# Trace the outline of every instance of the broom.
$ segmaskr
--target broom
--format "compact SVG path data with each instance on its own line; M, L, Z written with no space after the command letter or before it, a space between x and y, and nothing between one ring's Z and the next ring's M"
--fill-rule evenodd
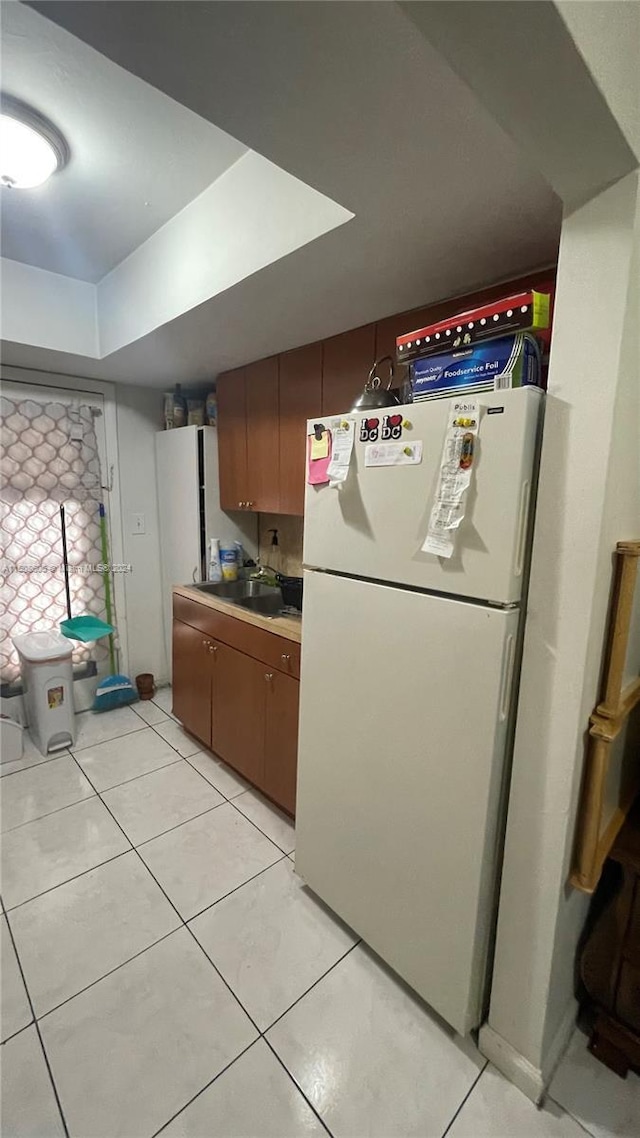
M131 680L126 675L115 673L115 649L113 632L109 636L109 663L111 674L99 683L97 687L93 707L93 711L105 711L130 704L138 700L138 694ZM104 504L100 502L99 509L103 582L105 593L105 603L107 622L112 625L112 608L107 529Z

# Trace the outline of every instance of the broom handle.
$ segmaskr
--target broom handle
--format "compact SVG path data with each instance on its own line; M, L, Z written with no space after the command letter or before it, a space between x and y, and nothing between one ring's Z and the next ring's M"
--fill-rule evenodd
M108 548L105 511L104 504L100 502L99 507L101 546L101 554L104 567L102 572L105 594L105 603L107 622L112 625L111 587L110 584L110 575L108 565ZM115 672L115 658L113 633L109 633L109 648L110 670L113 675Z
M66 536L65 513L64 505L60 505L60 517L62 538L63 556L63 560L65 583L67 614L69 621L72 617L71 608L71 604L69 580L68 558Z

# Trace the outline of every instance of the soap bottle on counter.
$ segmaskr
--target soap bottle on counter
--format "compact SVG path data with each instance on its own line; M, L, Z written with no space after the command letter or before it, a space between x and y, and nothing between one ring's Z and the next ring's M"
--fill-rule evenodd
M208 581L218 583L222 581L222 567L220 551L220 539L210 538L208 574Z

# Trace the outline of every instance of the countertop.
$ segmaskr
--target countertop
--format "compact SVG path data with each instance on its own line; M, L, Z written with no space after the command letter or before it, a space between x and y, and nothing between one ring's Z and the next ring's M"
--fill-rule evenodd
M230 601L189 586L174 586L172 593L212 608L222 613L298 643L301 643L301 636L302 624L301 618L287 616L269 617L244 608Z

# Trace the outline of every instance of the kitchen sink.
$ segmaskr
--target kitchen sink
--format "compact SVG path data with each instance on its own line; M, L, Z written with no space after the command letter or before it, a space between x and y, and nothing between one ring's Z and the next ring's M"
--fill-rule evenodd
M239 606L262 615L274 617L280 615L283 605L282 599L279 590L271 590L270 595L262 595L245 597L236 601Z
M216 583L210 582L197 583L193 587L203 592L236 602L247 599L269 598L273 597L277 599L280 605L282 604L280 590L257 580L240 580Z

